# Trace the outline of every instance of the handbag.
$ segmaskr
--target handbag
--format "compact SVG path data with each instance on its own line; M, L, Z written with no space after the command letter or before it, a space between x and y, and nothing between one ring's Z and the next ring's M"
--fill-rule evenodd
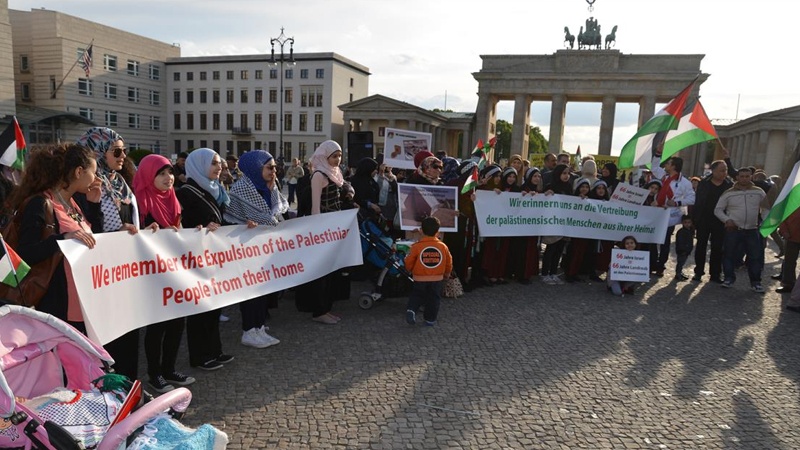
M444 284L442 290L442 297L449 298L458 298L464 294L463 287L458 277L452 277L444 280Z
M19 283L18 287L13 287L0 282L0 298L5 299L23 306L36 307L47 292L53 274L63 259L63 253L59 250L48 258L31 266L29 272ZM8 246L12 248L17 246L23 213L29 202L34 197L30 197L22 203L12 219L1 232ZM40 239L44 240L57 233L58 227L55 217L53 203L45 197L44 207L45 217L45 225Z

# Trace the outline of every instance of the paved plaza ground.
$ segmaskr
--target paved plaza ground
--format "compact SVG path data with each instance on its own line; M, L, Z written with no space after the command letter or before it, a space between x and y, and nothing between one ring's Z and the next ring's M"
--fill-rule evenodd
M800 448L800 314L786 311L769 275L778 272L780 262L767 251L764 295L751 292L744 270L733 290L712 283L674 282L669 276L644 285L634 296L612 297L600 283L578 283L559 286L509 284L476 290L460 299L444 299L438 327L409 326L404 322L405 298L391 298L369 310L360 310L356 300L359 291L371 287L367 282L353 284L353 299L334 305L344 320L334 326L311 322L309 314L297 313L290 292L272 312L271 332L283 342L266 350L242 347L238 307L225 308L232 321L221 324L225 351L236 355L236 360L221 370L209 373L189 370L199 380L191 388L195 396L185 422L193 426L210 422L230 435L230 449L302 448L373 449L493 448L536 449L793 449ZM178 367L188 367L186 352L182 351Z

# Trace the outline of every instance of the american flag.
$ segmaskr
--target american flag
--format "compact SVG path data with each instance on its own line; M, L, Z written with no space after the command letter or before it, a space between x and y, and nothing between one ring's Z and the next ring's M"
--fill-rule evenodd
M79 62L80 66L84 69L86 76L89 77L90 75L90 69L92 65L92 61L93 61L92 57L93 43L84 51L81 57Z

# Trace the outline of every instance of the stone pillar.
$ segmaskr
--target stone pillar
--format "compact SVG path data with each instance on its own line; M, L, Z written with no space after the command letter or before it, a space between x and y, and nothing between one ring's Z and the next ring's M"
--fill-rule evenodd
M765 165L767 160L766 158L768 150L769 136L769 130L761 130L758 135L757 154L755 161L751 164L760 164Z
M783 161L786 155L785 149L787 145L781 146L775 145L769 146L769 139L767 139L766 150L764 157L764 169L768 176L774 174L780 174L783 165ZM787 132L785 137L789 137Z
M476 142L480 139L487 141L493 134L490 128L491 124L495 122L497 97L487 93L480 93L475 116L476 124L472 141ZM466 138L465 142L469 140Z
M598 151L598 155L610 155L613 136L615 112L616 100L615 96L604 96L602 104L600 129Z
M738 160L735 164L737 168L745 165L749 165L750 161L754 159L756 139L754 137L754 133L747 133L744 139L744 144L740 153Z
M651 118L652 118L655 113L655 103L656 105L655 97L650 96L646 96L641 98L639 102L640 108L638 122L638 128L641 128L644 123Z
M520 154L524 160L528 158L528 143L529 137L528 133L530 117L530 106L532 99L529 95L521 94L515 95L515 103L510 154Z
M557 154L562 151L563 144L564 122L565 117L567 100L565 94L555 94L552 99L550 124L549 143L548 148L549 152Z
M396 120L394 119L389 119L388 122L388 127L391 128L396 128Z
M466 128L461 131L463 135L461 148L460 151L461 158L464 159L469 158L472 148L470 136L470 132L469 128ZM457 135L456 138L457 140Z
M412 131L416 131L417 125L416 121L409 119L408 122L408 130Z

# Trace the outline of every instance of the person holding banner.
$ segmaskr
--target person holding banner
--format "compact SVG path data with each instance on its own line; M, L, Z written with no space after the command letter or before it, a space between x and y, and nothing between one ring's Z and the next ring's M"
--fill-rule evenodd
M250 226L264 225L274 227L284 220L283 216L289 209L289 203L280 192L277 182L276 163L273 156L265 150L253 150L243 154L239 161L239 166L244 175L232 187L230 193L231 198L230 205L224 212L225 219L231 223L246 224ZM264 348L278 344L281 341L267 333L266 321L269 317L268 307L277 304L279 291L242 301L239 305L242 318L242 345L258 348Z
M511 270L518 278L522 278L522 271L524 252L520 253L513 253L513 259L510 255L509 249L513 242L514 246L519 248L520 242L524 238L515 237L511 238L501 237L488 237L484 239L483 250L483 259L482 264L484 272L490 285L506 283L505 277L507 274L507 264L511 262ZM502 192L519 192L520 190L516 182L517 178L517 173L514 167L509 166L502 171L500 181L500 186L493 189L495 193L499 194Z
M542 282L549 285L560 285L565 283L557 275L561 259L566 243L562 236L547 236L542 239L547 245L543 257L542 267L541 271L542 275ZM558 164L551 173L553 181L545 187L545 195L551 195L555 194L570 195L572 194L571 174L568 166L564 164Z
M221 225L226 225L222 217L225 207L231 202L226 190L219 180L222 169L222 160L215 150L207 148L198 148L190 153L185 162L186 183L175 192L182 208L181 222L182 228L206 228L212 232ZM235 357L223 353L219 327L220 308L186 317L186 331L190 366L209 371L220 369L224 364L232 361Z
M174 191L175 178L172 165L168 159L161 155L151 154L144 157L140 162L138 170L134 178L133 188L139 207L139 221L145 227L155 222L158 227L176 230L181 227L181 219L182 209ZM144 340L150 386L160 394L173 390L175 385L184 386L194 383L195 379L175 370L175 365L186 320L182 317L153 324L147 326Z
M667 230L663 244L658 247L658 256L655 267L650 268L655 271L657 276L663 276L666 263L669 258L671 241L675 226L681 222L681 218L685 213L685 208L690 205L694 205L696 196L691 181L682 175L683 158L672 156L661 166L660 152L654 155L651 168L653 175L661 180L662 186L656 198L658 205L669 209L670 213Z
M582 281L579 275L584 265L585 261L594 259L592 258L588 259L585 257L588 250L594 257L590 244L596 242L592 239L572 237L566 254L565 280L570 283ZM575 181L575 187L573 195L584 199L588 199L593 181L584 177L582 177Z

